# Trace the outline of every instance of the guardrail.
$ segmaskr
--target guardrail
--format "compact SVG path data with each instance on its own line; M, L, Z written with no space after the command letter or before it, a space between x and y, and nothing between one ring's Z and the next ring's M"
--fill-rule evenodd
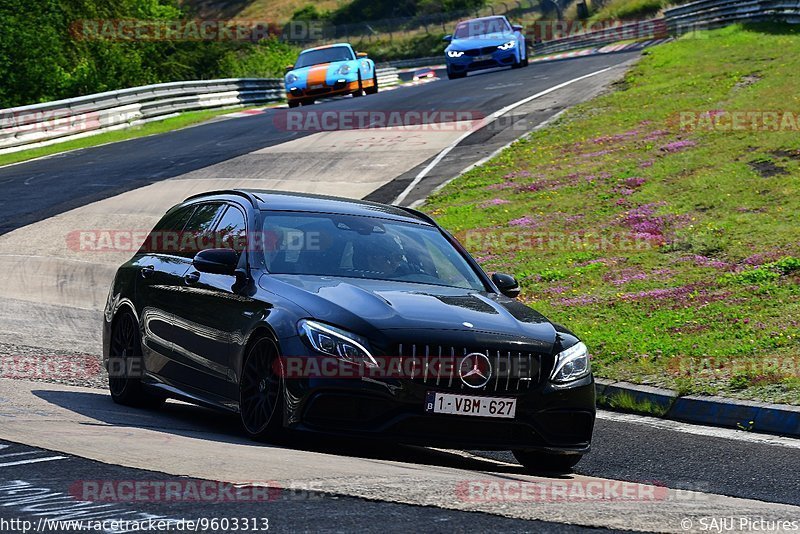
M388 65L395 68L404 68L423 67L435 64L440 64L444 62L444 50L441 55L437 56L417 58L413 59L395 60L387 62Z
M215 80L165 83L132 88L45 103L0 110L0 154L48 144L70 140L153 120L162 119L180 112L278 101L284 97L283 82L278 79L221 79Z
M282 79L244 78L178 82L143 86L45 103L0 110L0 154L72 140L132 126L155 120L163 120L180 112L258 104L280 101L286 96ZM379 86L388 86L399 83L397 69L389 67L376 70Z
M375 72L376 72L379 87L383 87L398 84L400 80L398 74L397 69L393 67L385 67L383 68L376 68Z
M658 18L609 27L598 31L581 33L562 38L534 44L532 49L533 54L538 55L548 54L611 44L619 41L632 40L660 39L668 36L667 26L664 19Z
M800 0L701 0L666 10L664 14L669 32L678 35L691 31L716 28L739 22L771 22L776 21L796 24L800 22Z
M605 45L631 39L640 40L664 38L670 35L679 35L691 31L720 27L737 22L763 22L778 21L792 23L800 23L800 0L701 0L665 10L664 17L631 23L596 31L583 33L535 44L531 47L533 54L540 55Z

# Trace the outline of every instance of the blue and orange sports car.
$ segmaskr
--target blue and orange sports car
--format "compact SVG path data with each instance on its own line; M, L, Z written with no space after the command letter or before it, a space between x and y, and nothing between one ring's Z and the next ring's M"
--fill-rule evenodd
M338 43L304 50L299 56L295 64L286 68L285 85L289 107L313 104L316 98L329 96L351 94L355 96L378 93L378 84L374 61L366 57L366 53L356 53L349 43Z
M445 56L448 79L465 77L468 72L481 69L508 66L515 68L527 66L528 62L526 42L522 26L513 25L503 16L491 16L463 21L458 23L453 34L443 38L449 44L445 50Z

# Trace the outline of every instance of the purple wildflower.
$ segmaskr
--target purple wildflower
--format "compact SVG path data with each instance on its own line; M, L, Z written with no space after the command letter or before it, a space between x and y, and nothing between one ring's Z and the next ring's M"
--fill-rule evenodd
M520 218L511 220L508 224L511 226L523 226L527 227L534 226L537 224L535 220L528 216L525 216Z
M593 296L585 295L571 298L567 298L558 300L557 303L566 306L581 306L593 304L598 302L598 298Z
M486 201L481 204L480 205L481 208L485 208L491 206L496 206L501 205L508 204L511 202L510 201L503 199L499 198L496 198Z
M613 150L602 150L597 152L585 153L580 156L584 158L589 158L600 157L605 156L614 152Z
M640 187L647 181L643 178L639 177L630 177L626 179L623 182L627 187L635 189Z
M519 171L515 171L505 175L504 179L508 180L512 180L516 178L527 178L532 176L531 172L526 170L521 170Z
M666 130L658 130L651 132L646 136L645 135L644 140L649 141L651 141L670 134L670 131Z
M507 182L503 182L499 183L493 184L487 186L486 189L489 190L503 190L508 189L514 187L513 183Z
M551 294L562 294L568 292L570 288L568 286L559 285L551 287L541 290L542 293Z
M685 258L681 258L681 261L692 261L698 266L706 266L718 269L730 269L734 266L724 261L712 259L702 255L693 255Z
M537 192L549 188L553 186L554 182L539 180L541 181L536 181L529 184L519 186L517 189L521 192Z
M664 203L651 203L642 205L628 211L623 218L623 223L633 231L635 238L640 239L664 241L664 235L666 223L666 218L654 215L656 207Z
M673 153L681 151L684 149L694 147L697 143L693 141L689 140L683 140L681 141L676 141L663 146L660 149L661 151L669 153Z

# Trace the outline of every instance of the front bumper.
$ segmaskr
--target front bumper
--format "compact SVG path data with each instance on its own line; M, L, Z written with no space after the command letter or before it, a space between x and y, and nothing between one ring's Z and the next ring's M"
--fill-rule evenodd
M452 58L446 55L446 62L450 72L457 73L467 72L484 69L511 66L517 61L517 50L516 48L508 50L498 50L490 55L487 59L465 55L458 58Z
M337 82L331 85L326 83L304 88L296 87L287 88L287 100L296 100L314 98L321 98L329 96L333 96L349 94L358 90L359 86L358 80L354 81Z
M527 390L486 393L454 390L409 378L286 378L287 408L285 423L290 429L334 435L359 436L427 446L505 450L514 449L539 450L554 453L587 453L590 447L595 417L595 396L594 379L590 376L566 387L553 385L546 380ZM431 391L515 398L517 402L516 416L512 419L425 413L426 395ZM302 350L298 339L296 349Z

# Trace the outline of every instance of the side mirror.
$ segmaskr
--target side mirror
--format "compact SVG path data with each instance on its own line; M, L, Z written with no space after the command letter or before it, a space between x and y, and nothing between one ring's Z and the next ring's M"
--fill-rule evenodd
M294 70L294 66L292 65L290 65L285 67L285 74L287 74L291 71Z
M452 35L445 35L442 40L445 42L449 42L448 43L452 41L453 37Z
M519 25L512 25L512 29L515 31L521 31L525 28L523 26Z
M239 260L239 253L231 249L224 248L220 249L209 249L198 252L193 259L193 265L197 271L204 273L228 275L235 275Z
M502 294L515 299L520 293L520 288L518 283L512 275L501 273L494 273L491 278L493 282L498 288Z
M365 58L369 55L365 52L357 52L356 54L357 58Z

